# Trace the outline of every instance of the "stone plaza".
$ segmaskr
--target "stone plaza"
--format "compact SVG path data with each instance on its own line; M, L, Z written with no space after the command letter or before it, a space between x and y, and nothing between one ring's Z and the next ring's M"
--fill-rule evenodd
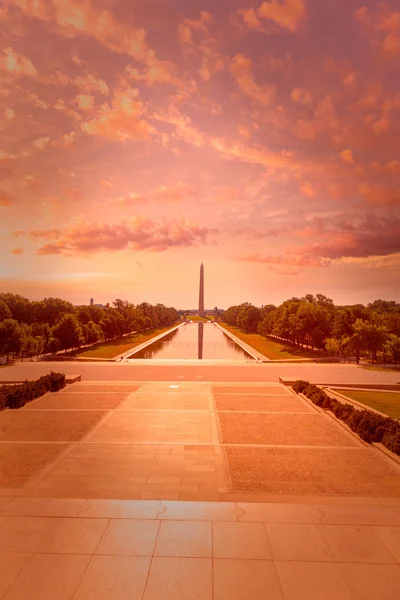
M335 419L279 383L279 377L297 377L321 383L396 384L399 374L374 372L347 365L242 365L149 364L139 360L137 365L64 363L62 371L82 375L82 380L27 404L23 409L0 413L0 470L2 474L0 493L0 596L1 600L34 599L105 599L282 600L392 600L400 586L400 465L376 448L363 442ZM0 372L3 379L22 376L34 379L50 366L28 362Z

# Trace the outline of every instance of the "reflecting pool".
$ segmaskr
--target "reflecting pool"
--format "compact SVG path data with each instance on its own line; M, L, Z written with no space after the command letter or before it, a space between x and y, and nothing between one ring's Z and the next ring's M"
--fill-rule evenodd
M213 323L202 322L194 323L188 322L167 335L138 352L127 357L131 359L200 359L239 360L253 360L253 358L224 333Z

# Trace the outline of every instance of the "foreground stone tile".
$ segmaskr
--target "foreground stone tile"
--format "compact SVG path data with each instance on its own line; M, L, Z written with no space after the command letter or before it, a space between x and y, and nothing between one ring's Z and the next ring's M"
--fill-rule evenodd
M90 556L70 555L38 555L33 557L26 567L14 582L2 600L70 600L90 560Z
M239 515L239 521L247 522L247 521L271 523L319 523L322 512L310 504L289 504L274 502L276 503L260 503L254 502L252 503L238 502L238 508L244 512Z
M354 600L338 568L335 564L328 563L308 562L290 562L276 561L275 564L285 600Z
M94 556L89 565L73 597L73 600L140 600L142 599L150 564L150 558L146 557L110 556Z
M198 520L221 521L237 521L237 516L239 512L234 503L219 503L180 501L176 502L172 501L163 501L162 505L166 510L158 516L161 519L184 520Z
M0 552L7 552L28 553L35 552L50 532L58 522L59 518L29 517L9 517L0 530Z
M45 498L15 498L14 500L3 507L1 514L6 514L10 516L26 516L65 517L72 517L77 516L86 504L86 500L77 499Z
M38 552L51 554L55 553L76 554L92 554L94 553L109 522L107 519L62 518L55 526L40 547Z
M324 524L349 524L372 525L400 525L400 515L389 507L379 506L329 506L315 505L315 508L322 513L320 522Z
M394 558L374 533L373 528L364 526L336 525L319 525L318 529L326 542L336 562L380 563L395 563Z
M400 563L400 527L373 527L373 531L384 545L390 552L398 563Z
M253 523L229 522L221 523L217 522L213 524L213 554L214 558L260 559L271 559L272 555L265 528L262 523Z
M89 499L84 509L80 514L81 517L116 518L147 519L157 519L159 513L163 511L161 501L124 500L102 499Z
M400 588L400 567L396 565L379 565L347 564L340 564L338 567L355 600L393 600L398 597Z
M28 562L32 555L19 553L18 554L10 553L2 553L0 563L0 598L1 598Z
M282 594L273 561L234 559L214 559L214 600L283 600Z
M317 525L305 524L277 524L267 523L265 526L271 548L273 559L278 560L309 561L332 561L332 556L326 543L318 530Z
M154 520L132 520L118 519L110 522L96 550L96 554L130 555L131 556L150 556L153 554L160 523Z
M161 524L154 554L158 556L191 557L202 557L207 558L212 556L212 524L209 522L193 521L163 521Z
M179 558L155 557L152 562L149 576L143 600L212 600L212 560L207 558Z

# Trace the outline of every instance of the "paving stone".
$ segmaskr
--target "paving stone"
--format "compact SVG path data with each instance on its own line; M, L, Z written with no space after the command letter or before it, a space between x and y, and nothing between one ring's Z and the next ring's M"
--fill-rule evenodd
M7 593L4 595L3 600L23 600L29 598L29 600L70 600L88 565L90 560L90 556L71 555L59 554L37 554L30 561L13 583Z
M392 600L398 596L400 588L400 567L396 565L368 564L339 564L338 567L344 579L352 594L354 600Z
M143 600L182 600L212 600L212 560L207 558L183 558L161 557L154 557L151 566L148 580L144 595Z
M214 569L214 600L257 600L283 600L282 594L273 561L257 560L231 559L214 559L213 563Z
M161 524L155 550L155 556L195 557L203 557L207 558L212 556L212 529L211 522L190 521L187 520L183 521L163 521Z
M112 520L109 524L96 550L96 554L130 555L131 556L151 556L153 553L160 523L155 520L134 520L121 519L117 520Z
M373 528L364 526L336 525L321 525L317 527L329 548L335 561L340 562L381 563L395 563L394 559L392 555L389 551L375 534Z
M262 559L268 559L272 558L271 551L265 529L262 523L251 523L227 522L223 523L215 522L213 525L213 554L214 558Z
M146 557L116 556L94 556L91 561L73 597L73 600L142 600L144 590L150 565L150 558Z
M337 566L331 563L303 562L289 561L291 562L275 561L278 576L285 600L354 600Z

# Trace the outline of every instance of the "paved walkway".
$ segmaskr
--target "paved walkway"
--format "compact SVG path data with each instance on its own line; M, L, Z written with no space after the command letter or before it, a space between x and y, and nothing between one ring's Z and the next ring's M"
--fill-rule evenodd
M238 383L82 381L36 400L19 410L0 413L0 600L307 600L394 600L400 588L400 466L376 449L361 442L335 420L276 382Z
M117 362L92 363L84 362L31 362L19 363L11 367L0 369L0 381L34 379L53 371L71 374L81 374L83 381L118 381L141 382L145 381L228 382L278 382L280 377L294 377L315 383L336 384L356 383L365 384L400 384L400 372L390 371L371 371L353 364L281 363L262 363L238 361L236 362L222 361L218 364L214 361L174 361L138 360L133 364L129 362Z
M348 506L296 504L197 503L148 501L1 499L0 507L0 599L5 600L194 600L391 600L397 597L400 587L400 507Z
M222 384L149 382L140 384L107 382L78 382L55 394L50 393L17 411L6 411L0 414L0 456L3 478L0 494L57 497L212 501L249 500L259 501L282 496L317 496L400 497L400 467L376 449L363 443L327 414L280 384Z

